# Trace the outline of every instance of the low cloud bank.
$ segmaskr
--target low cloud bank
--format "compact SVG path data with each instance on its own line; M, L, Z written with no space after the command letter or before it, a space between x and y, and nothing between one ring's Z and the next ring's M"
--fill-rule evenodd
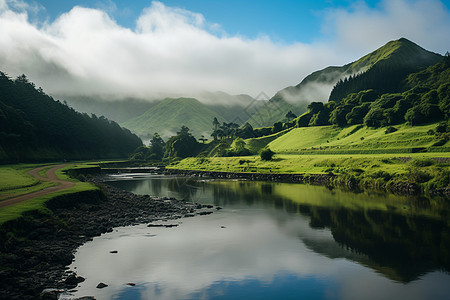
M150 99L180 95L189 96L205 90L214 91L224 91L231 94L245 93L254 96L263 91L269 95L289 85L296 85L311 72L332 65L347 63L393 39L397 39L403 36L431 50L444 53L450 42L447 30L450 26L449 12L440 1L383 1L373 10L362 4L347 10L332 10L324 12L323 37L312 44L295 43L287 45L274 42L268 37L250 39L240 36L229 36L217 30L218 24L209 24L201 14L165 5L155 1L141 13L134 29L122 27L103 10L76 6L52 22L43 22L33 17L40 8L17 0L0 0L0 70L14 76L24 73L34 82L48 93L61 96L86 95L100 95L104 98L136 97Z

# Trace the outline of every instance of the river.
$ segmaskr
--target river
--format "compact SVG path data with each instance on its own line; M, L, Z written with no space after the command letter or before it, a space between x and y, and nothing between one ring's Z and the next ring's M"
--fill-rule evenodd
M141 225L117 228L80 247L70 268L87 279L72 294L78 297L90 295L100 299L447 299L450 292L450 225L448 200L419 197L407 197L376 193L354 193L337 190L330 190L325 187L296 184L222 180L141 174L112 175L109 184L137 194L174 197L204 204L212 204L224 208L209 215L162 222L179 226L170 228ZM108 284L104 289L95 288L101 282Z

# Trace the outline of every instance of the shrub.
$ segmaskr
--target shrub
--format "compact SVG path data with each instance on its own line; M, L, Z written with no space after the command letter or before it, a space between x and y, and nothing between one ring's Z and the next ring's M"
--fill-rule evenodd
M308 112L300 116L297 120L297 127L307 127L313 115L312 113Z
M422 159L415 159L410 161L410 164L415 167L423 167L430 166L435 164L435 161L429 158L426 158Z
M431 176L427 173L423 171L418 168L411 168L413 169L409 169L408 172L407 176L409 181L415 183L423 183L427 182L432 179L432 176Z
M251 162L249 160L245 160L241 159L240 161L239 159L239 165L243 165L244 163L248 163L247 164Z
M442 146L446 144L448 140L449 139L443 138L439 140L432 145L432 146L436 147L437 146Z
M380 108L371 108L371 109L368 113L364 118L364 124L369 127L372 127L377 128L382 126L383 125L384 115L383 116L384 110Z
M261 160L269 161L272 160L272 159L275 154L272 150L269 149L271 148L265 148L267 149L263 149L260 154Z
M366 116L370 109L370 103L363 103L362 105L353 107L351 111L346 115L347 122L349 125L358 124L362 124L364 120L365 115Z
M447 124L445 123L439 123L436 128L436 130L435 128L436 132L441 133L445 133L447 130Z
M385 130L385 134L387 134L392 133L397 131L398 129L392 126L390 126Z

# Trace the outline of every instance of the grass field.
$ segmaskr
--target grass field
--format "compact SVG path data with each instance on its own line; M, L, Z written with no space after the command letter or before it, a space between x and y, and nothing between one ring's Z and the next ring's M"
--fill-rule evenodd
M361 125L355 125L342 129L332 126L296 128L267 144L275 153L299 153L307 151L335 152L344 153L350 151L356 152L377 153L387 153L391 152L402 153L406 153L411 152L413 148L432 148L427 151L439 151L439 148L447 150L450 144L449 142L439 147L432 147L441 139L440 135L427 134L436 128L436 124L432 124L423 126L409 126L404 124L395 127L397 131L386 134L386 128L379 128L375 129L366 127Z
M371 172L384 171L391 173L405 174L410 166L410 164L406 163L404 158L419 159L436 158L434 157L446 158L450 158L450 153L409 153L404 155L392 154L346 154L335 155L319 154L315 155L283 154L277 154L272 161L262 161L259 156L231 157L197 158L187 158L166 168L170 168L188 170L193 170L233 172L281 173L295 173L316 174L327 173L331 171L337 172L347 170L356 169L360 169Z
M0 201L10 198L26 194L40 190L57 184L50 182L42 182L28 174L28 171L45 165L33 164L21 164L17 165L0 166ZM24 201L20 203L6 207L0 208L0 224L13 219L20 217L24 212L32 210L45 210L45 202L54 197L65 194L75 193L84 191L94 190L98 188L89 183L85 183L69 177L65 172L70 169L93 167L98 165L95 163L76 163L74 164L69 164L65 167L56 171L57 177L62 180L76 182L75 186L40 197ZM44 169L46 171L55 165L52 164Z
M343 184L351 177L356 179L362 185L368 187L386 187L388 182L409 181L420 184L426 189L447 187L449 180L449 172L450 147L445 134L434 134L437 124L431 124L423 126L409 126L405 124L394 127L396 132L386 133L386 128L373 129L360 125L351 126L343 129L333 126L295 128L289 131L265 137L245 140L248 148L254 153L267 146L276 153L272 161L262 161L259 155L240 157L221 157L189 158L173 163L166 167L176 169L227 172L266 173L334 174ZM444 139L444 143L440 142L440 146L436 146L437 142Z
M56 185L51 182L42 182L28 174L29 171L33 169L41 166L42 165L28 164L21 164L17 165L12 165L0 166L0 201L10 198L15 197L37 191L49 187ZM49 169L46 167L45 171Z

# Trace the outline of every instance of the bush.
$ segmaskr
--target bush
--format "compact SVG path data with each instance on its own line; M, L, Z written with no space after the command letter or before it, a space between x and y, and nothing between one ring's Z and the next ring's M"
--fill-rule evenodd
M261 160L269 161L272 160L272 159L275 154L273 151L268 148L264 149L263 149L260 154Z
M307 127L313 115L312 113L308 112L309 113L305 113L298 118L297 121L297 127Z
M421 159L415 159L409 162L412 166L417 167L423 167L430 166L435 164L435 161L429 158L425 158Z
M441 139L439 140L432 145L433 147L442 146L446 144L447 142L447 140L445 139Z
M385 131L385 135L386 134L392 133L397 131L398 129L392 126L388 127Z
M447 130L447 124L445 123L439 123L436 128L436 132L441 133L445 133Z
M423 183L427 182L432 179L432 176L429 174L423 171L418 168L411 168L413 169L409 169L408 172L407 177L410 182L417 183Z
M372 108L364 118L364 124L368 127L372 127L377 128L382 126L383 125L384 115L384 110L380 108Z
M347 123L350 125L358 124L362 124L364 121L364 117L366 116L370 109L370 103L363 103L362 105L353 107L351 111L346 115Z

